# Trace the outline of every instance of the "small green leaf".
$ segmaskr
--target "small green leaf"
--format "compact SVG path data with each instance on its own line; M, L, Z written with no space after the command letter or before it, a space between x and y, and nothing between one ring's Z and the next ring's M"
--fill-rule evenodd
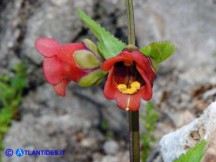
M125 48L126 44L119 40L115 37L112 35L97 23L84 13L82 10L78 9L77 11L79 15L82 20L89 28L98 39L99 40L98 44L98 48L101 53L105 59L116 56L118 54Z
M174 53L176 48L175 47L171 42L167 41L163 41L159 42L155 42L143 47L140 51L147 56L148 56L153 59L153 61L157 64L159 64L164 61Z
M26 80L24 80L24 79L17 76L16 76L10 80L11 84L11 87L17 90L19 90L23 89L26 85Z
M6 133L8 131L9 127L5 125L4 125L0 127L0 133Z
M203 156L204 150L206 145L206 141L204 140L202 140L199 144L195 145L195 147L189 149L186 153L187 154L183 154L176 160L173 162L200 162Z

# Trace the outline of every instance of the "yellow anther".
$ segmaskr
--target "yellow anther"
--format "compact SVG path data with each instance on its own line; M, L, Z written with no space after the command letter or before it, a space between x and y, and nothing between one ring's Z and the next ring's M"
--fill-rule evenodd
M129 88L124 84L119 84L117 88L118 88L119 91L124 94L129 94L130 95L134 94L140 89L141 85L139 82L135 81L136 82L132 82L130 86L130 88Z
M132 87L130 88L126 89L128 90L121 92L124 94L133 94L137 92L137 89Z
M118 87L117 87L120 92L123 92L127 90L127 86L124 84L119 84Z
M138 81L133 82L131 83L131 87L138 89L136 90L140 89L141 85Z

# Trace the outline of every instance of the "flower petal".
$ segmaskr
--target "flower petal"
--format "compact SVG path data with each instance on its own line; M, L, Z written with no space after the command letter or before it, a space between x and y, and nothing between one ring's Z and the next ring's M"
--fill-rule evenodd
M40 53L44 56L47 57L51 57L55 55L57 55L58 51L58 49L60 45L55 39L47 38L43 37L45 38L40 38L35 41L35 46L39 53Z
M62 80L61 82L54 86L54 89L57 94L61 96L65 96L66 94L66 86L69 84L70 80L66 79Z
M153 82L155 78L155 71L152 69L151 64L151 63L148 57L144 56L143 58L143 55L138 52L140 51L134 51L134 52L130 54L134 56L134 61L137 63L136 68L139 72L145 82L145 85L140 89L142 98L145 100L150 100L152 96L152 88Z
M58 58L64 62L71 64L76 64L76 63L73 56L74 52L76 51L85 49L85 47L83 43L71 43L69 44L60 45L62 46L60 48L57 57L58 55Z
M107 71L111 69L116 62L127 62L131 63L133 62L133 58L129 52L125 51L123 52L117 56L111 58L107 60L103 63L102 68L104 71Z
M141 68L139 66L135 66L137 67L137 69L145 82L145 85L140 89L142 98L145 100L150 100L152 96L152 86L149 80L146 75L145 71Z
M113 79L114 75L113 77L113 72L114 68L112 68L108 75L108 77L105 84L104 91L104 96L108 99L113 99L115 98L115 94L117 90L117 86Z
M56 84L57 84L63 80L63 79L67 77L64 70L63 63L60 61L59 61L57 57L54 57L50 58L44 58L43 65L44 74L48 82L55 85Z
M122 93L118 92L117 97L117 103L118 107L124 110L135 111L137 111L138 110L140 106L140 102L141 94L140 92L135 93L137 94L130 95L120 94Z

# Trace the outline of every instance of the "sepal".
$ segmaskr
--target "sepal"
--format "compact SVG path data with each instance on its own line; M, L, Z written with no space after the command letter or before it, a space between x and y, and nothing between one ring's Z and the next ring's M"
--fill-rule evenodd
M154 66L157 70L157 66L161 63L167 59L173 54L174 54L174 53L176 49L175 45L168 41L162 41L160 42L155 42L143 47L142 47L140 51L145 55L151 58Z
M105 77L107 73L103 71L100 69L99 69L95 71L88 74L89 75L84 76L80 79L78 83L79 85L79 86L83 87L87 87L96 85L102 82L103 78Z
M99 60L98 59L93 53L87 50L79 50L75 52L74 55L75 62L77 63L80 68L86 69L90 69L95 68L101 65L101 61Z
M87 39L85 39L82 41L87 49L91 51L96 55L100 56L100 54L96 45L95 46L95 42L94 44L91 40Z

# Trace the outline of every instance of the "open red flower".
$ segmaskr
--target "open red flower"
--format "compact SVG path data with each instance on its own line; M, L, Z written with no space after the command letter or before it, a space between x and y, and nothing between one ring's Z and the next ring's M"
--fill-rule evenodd
M131 52L128 48L118 55L107 60L103 63L102 68L105 71L109 71L109 73L105 86L104 90L104 94L107 99L116 99L118 107L124 110L137 111L140 106L140 100L141 98L145 100L150 100L152 96L152 90L153 82L155 78L155 72L152 66L151 61L147 56L143 55L140 51L136 50Z
M95 84L100 81L104 73L100 68L102 62L102 58L98 54L97 47L89 40L84 40L83 42L79 43L60 44L59 42L54 39L48 38L40 38L36 40L35 45L36 49L44 56L43 65L44 74L48 82L54 86L54 91L61 96L65 96L65 90L70 81L78 82L82 86L89 86Z

